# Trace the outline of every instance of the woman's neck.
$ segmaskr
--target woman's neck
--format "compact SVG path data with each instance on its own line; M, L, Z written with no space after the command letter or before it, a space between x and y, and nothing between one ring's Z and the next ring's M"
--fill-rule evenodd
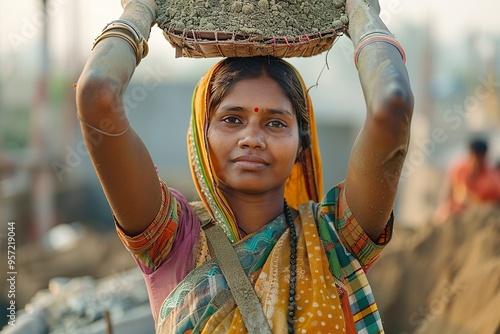
M223 191L225 197L235 216L238 227L246 234L250 234L258 230L283 213L284 208L283 191L281 190L275 193L257 194L233 193L227 193Z

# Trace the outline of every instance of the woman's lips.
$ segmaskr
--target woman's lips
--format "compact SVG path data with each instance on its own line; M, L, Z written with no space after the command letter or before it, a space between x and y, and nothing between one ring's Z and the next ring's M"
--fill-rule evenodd
M256 156L240 156L233 160L233 162L235 165L244 169L253 170L258 170L264 168L270 164L264 159Z

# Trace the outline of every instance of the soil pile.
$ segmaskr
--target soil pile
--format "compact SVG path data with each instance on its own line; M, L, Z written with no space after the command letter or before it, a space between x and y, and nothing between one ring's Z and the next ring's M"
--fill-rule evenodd
M213 31L254 35L266 37L284 36L293 40L299 36L332 31L332 29L338 30L348 24L348 18L345 12L345 0L335 0L331 1L319 0L302 1L298 0L281 1L273 0L207 0L203 1L171 0L156 0L159 7L159 14L156 21L163 30L190 31Z
M118 238L115 231L111 231L101 234L89 228L84 231L80 239L58 251L50 251L40 243L30 243L16 248L16 268L18 274L16 278L16 307L21 310L39 290L47 289L49 281L55 277L69 277L90 276L96 278L106 277L137 266L131 255L127 251ZM5 298L7 286L2 284L0 304L8 302ZM7 258L6 253L0 252L3 257ZM0 329L4 323L0 322ZM6 272L6 268L0 267Z
M393 241L387 248L378 262L368 273L387 333L486 334L500 333L500 317L498 309L500 302L500 208L476 207L442 225L431 225L415 230L401 228L397 229Z

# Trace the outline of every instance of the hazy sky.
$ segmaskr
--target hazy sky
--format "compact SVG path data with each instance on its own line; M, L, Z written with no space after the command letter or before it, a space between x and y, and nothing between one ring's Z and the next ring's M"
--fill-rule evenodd
M434 35L444 43L457 43L465 32L472 30L489 35L498 34L500 30L500 21L497 16L500 11L500 1L494 0L380 0L382 11L381 15L385 22L396 32L399 26L406 23L425 24L430 26ZM57 47L61 49L67 47L68 35L81 41L75 44L82 46L89 45L105 24L119 15L121 11L120 0L48 0L50 10L49 15L52 26L52 36L58 40ZM39 37L41 29L39 18L41 10L40 0L9 1L3 0L0 4L0 45L2 52L11 51L18 52L30 47ZM161 47L165 44L158 28L153 34L153 44L161 40ZM172 51L166 48L166 52Z

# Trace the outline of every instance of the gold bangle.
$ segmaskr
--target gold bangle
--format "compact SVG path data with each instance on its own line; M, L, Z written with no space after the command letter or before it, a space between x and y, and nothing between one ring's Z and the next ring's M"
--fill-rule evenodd
M108 30L119 28L129 31L133 34L139 47L141 59L145 57L148 53L148 47L146 39L142 36L137 28L130 22L126 20L118 19L120 20L115 20L111 22L105 27L103 31Z
M119 37L125 40L130 44L136 55L136 67L142 59L147 55L149 51L149 47L147 42L142 36L139 32L137 28L131 23L125 20L116 20L107 24L103 29L100 36L97 37L93 45L92 49L94 49L98 42L108 37Z
M137 43L127 34L125 32L118 30L111 30L105 32L96 38L96 39L92 48L93 50L97 44L104 39L110 37L117 37L122 39L129 43L129 44L132 48L133 51L136 56L136 64L137 66L140 62L142 58L141 58Z

